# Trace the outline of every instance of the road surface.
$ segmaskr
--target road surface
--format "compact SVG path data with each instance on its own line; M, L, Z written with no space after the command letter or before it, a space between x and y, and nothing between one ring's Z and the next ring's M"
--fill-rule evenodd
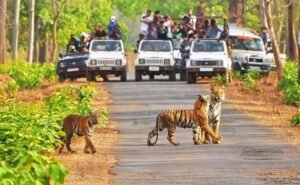
M146 145L147 135L154 126L156 117L159 112L171 108L192 108L194 100L198 94L209 94L209 84L199 84L189 85L182 81L170 82L165 78L153 81L146 80L141 82L134 82L132 73L129 73L129 82L107 82L106 85L112 94L113 102L110 106L110 119L117 121L119 125L120 135L118 142L114 148L118 161L113 170L113 184L130 185L139 184L198 184L210 185L223 184L235 184L239 185L246 184L300 184L300 152L286 141L274 134L269 128L261 126L231 107L230 102L224 101L221 122L221 129L222 143L218 145L193 145L191 129L177 128L176 135L181 145L175 146L168 143L166 130L161 133L156 145L151 147Z

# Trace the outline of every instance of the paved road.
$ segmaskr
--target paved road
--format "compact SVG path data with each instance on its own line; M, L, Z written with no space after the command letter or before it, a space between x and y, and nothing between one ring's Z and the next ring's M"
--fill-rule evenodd
M178 146L173 146L166 141L167 131L162 132L156 145L151 147L146 146L147 134L154 127L156 115L161 111L170 108L192 108L196 94L208 94L208 84L202 84L188 85L182 81L170 82L166 80L134 82L132 73L130 76L132 81L126 83L116 82L109 82L105 84L111 92L113 97L113 102L110 108L110 118L119 122L120 138L114 149L116 153L118 161L117 165L113 168L113 183L125 185L144 184L203 184L207 185L226 184L300 184L300 155L299 151L277 136L272 133L270 129L259 125L236 110L233 109L228 102L224 102L222 119L221 120L221 135L224 139L220 145L192 145L192 130L178 128L176 132L176 137L182 144Z

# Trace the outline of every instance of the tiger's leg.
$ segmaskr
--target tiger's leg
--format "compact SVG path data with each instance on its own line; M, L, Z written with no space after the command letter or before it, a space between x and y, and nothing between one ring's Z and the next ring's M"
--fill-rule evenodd
M88 149L90 148L91 149L91 153L96 153L96 150L91 140L90 141L90 137L87 135L85 135L85 138L86 144L84 152L86 153L90 153Z
M168 125L167 130L168 128L168 136L167 138L170 143L174 145L178 145L180 144L176 139L174 135L176 128L176 124L173 122L172 122Z
M66 138L66 145L68 152L73 153L74 153L76 152L72 150L70 146L72 137L73 137L73 132L72 134L68 134Z
M196 126L198 127L193 128L193 140L195 145L200 145L202 140L201 135L201 131L200 126Z
M207 131L203 131L203 134L202 132L204 140L203 141L204 144L210 144L211 140L210 142L210 136L208 132Z
M212 137L215 141L221 141L221 137L214 133L214 132L211 128L207 122L203 125L202 125L201 129L203 129L206 133L207 131L207 135Z
M219 136L219 132L220 120L217 120L213 123L212 128L213 126L213 130L217 136L218 134ZM219 144L220 142L221 141L217 141L213 139L213 141L212 139L213 144Z

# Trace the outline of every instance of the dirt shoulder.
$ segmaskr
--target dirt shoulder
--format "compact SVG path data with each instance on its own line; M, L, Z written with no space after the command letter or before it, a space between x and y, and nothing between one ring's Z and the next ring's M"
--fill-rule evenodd
M273 131L277 134L288 140L293 144L297 145L297 147L300 147L300 140L299 136L300 132L300 127L290 127L290 121L291 117L297 112L297 107L283 104L282 99L282 92L275 87L277 83L275 74L270 74L270 77L264 77L259 81L255 90L247 90L243 88L243 82L239 80L234 80L226 89L226 95L227 101L231 103L235 108L241 111L251 118L255 119L259 123L272 128Z

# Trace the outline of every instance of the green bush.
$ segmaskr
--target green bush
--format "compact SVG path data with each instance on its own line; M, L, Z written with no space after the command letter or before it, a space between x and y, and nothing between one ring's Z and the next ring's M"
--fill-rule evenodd
M257 80L261 78L261 76L260 72L256 71L250 71L242 75L242 78L244 82L244 86L246 89L250 89L251 90L256 89L257 85Z
M222 75L223 76L220 75L216 75L218 76L214 76L212 79L214 84L225 85L227 85L226 76Z
M298 83L298 82L297 64L292 62L286 62L284 69L284 77L283 81L278 84L278 87L283 90L283 101L288 104L293 104L295 105L300 103L300 86Z
M290 123L292 127L293 126L294 127L300 124L300 111L297 111L299 112L295 114L292 118Z
M51 184L63 184L65 176L67 175L67 169L53 158L47 156L47 153L55 151L55 148L61 146L61 139L64 134L62 131L62 120L69 114L73 114L90 113L92 110L90 105L92 98L95 94L95 88L90 86L81 86L80 88L68 87L64 87L49 96L41 103L33 104L16 103L10 100L1 100L0 105L0 184ZM100 115L101 125L103 125L107 118L107 109L102 109Z

